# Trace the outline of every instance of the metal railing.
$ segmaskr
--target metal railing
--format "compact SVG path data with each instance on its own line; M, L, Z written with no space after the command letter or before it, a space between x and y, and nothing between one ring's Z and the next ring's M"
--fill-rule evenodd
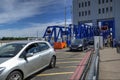
M88 75L86 79L89 80L98 80L99 74L99 63L100 59L99 48L98 47L99 45L97 43L97 49L95 50L95 54L93 54L92 60L89 72L88 71Z

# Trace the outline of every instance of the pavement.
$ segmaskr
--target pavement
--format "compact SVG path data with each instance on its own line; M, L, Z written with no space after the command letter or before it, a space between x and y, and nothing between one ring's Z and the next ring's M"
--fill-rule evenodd
M100 59L99 74L99 80L120 80L120 53L117 53L116 48L105 48L101 50L100 51Z

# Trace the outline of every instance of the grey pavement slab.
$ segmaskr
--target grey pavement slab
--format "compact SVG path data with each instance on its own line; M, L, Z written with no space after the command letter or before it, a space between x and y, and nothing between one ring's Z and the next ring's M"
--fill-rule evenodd
M120 54L117 53L116 48L105 48L101 50L100 51L100 65L99 69L100 67L99 72L99 80L120 80Z

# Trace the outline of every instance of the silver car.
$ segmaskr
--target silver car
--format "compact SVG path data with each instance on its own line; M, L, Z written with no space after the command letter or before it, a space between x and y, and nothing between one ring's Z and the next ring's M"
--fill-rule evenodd
M5 45L1 47L0 48L0 80L22 80L46 67L48 67L48 66L52 68L55 67L56 61L56 54L53 48L52 47L48 42L44 41L23 41L19 42L13 42Z

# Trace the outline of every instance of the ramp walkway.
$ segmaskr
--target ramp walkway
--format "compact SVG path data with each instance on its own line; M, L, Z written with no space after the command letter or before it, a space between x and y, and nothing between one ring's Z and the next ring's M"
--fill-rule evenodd
M101 50L100 51L100 59L99 74L99 80L120 80L120 53L117 53L116 48L105 48Z

